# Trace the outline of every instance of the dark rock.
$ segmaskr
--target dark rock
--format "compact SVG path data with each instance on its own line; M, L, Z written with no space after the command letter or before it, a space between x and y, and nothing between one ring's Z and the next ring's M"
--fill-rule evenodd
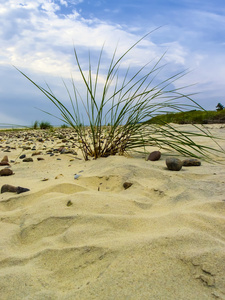
M150 153L147 160L154 161L155 161L159 160L161 156L161 152L159 151L154 151Z
M37 160L40 161L45 159L41 157L38 157Z
M25 188L18 186L17 189L17 194L18 194L29 191L31 190L27 188Z
M18 158L23 159L27 156L24 154L22 155Z
M71 200L70 199L67 203L67 206L71 206L73 204Z
M124 182L123 185L124 189L127 189L129 188L134 184L129 182Z
M201 165L201 161L200 161L197 159L185 159L183 162L183 166L200 166Z
M25 158L24 157L23 162L33 162L33 158Z
M179 171L182 167L183 163L180 159L176 158L174 158L170 157L166 159L166 164L168 169L172 171Z
M11 185L6 184L2 186L1 189L1 193L10 192L16 193L19 194L25 192L30 191L29 189L21 187L20 186L16 187Z
M7 168L0 170L0 176L9 176L14 174L12 170Z

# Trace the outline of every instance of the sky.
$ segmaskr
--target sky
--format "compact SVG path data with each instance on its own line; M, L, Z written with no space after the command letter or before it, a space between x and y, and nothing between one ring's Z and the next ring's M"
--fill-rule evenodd
M158 81L184 70L191 71L174 84L175 88L192 85L186 89L187 93L197 93L191 97L207 110L215 110L218 102L225 104L225 9L224 0L74 0L0 0L0 102L1 106L0 115L0 124L32 125L36 121L48 121L52 124L59 124L58 120L42 112L46 111L58 116L58 111L54 106L40 91L18 72L17 68L23 72L38 84L45 87L47 83L62 102L67 104L69 100L62 79L68 82L72 75L82 95L83 89L74 56L74 46L77 51L83 68L87 68L89 50L91 54L93 67L96 65L98 55L104 43L104 56L103 69L109 62L117 46L117 55L122 55L130 46L147 33L153 30L123 61L122 69L129 65L133 68L140 67L152 60L158 60L166 52L162 62L166 67L159 76Z

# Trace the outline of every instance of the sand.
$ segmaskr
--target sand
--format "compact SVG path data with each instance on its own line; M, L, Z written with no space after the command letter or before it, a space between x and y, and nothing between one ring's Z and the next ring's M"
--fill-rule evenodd
M6 154L10 160L16 160L11 165L14 175L0 178L0 187L5 184L29 188L31 190L22 194L8 193L0 194L0 299L8 300L27 299L33 300L60 299L108 299L141 299L162 300L171 299L188 300L225 299L225 159L220 158L217 165L202 161L201 167L184 167L178 172L169 171L166 167L165 160L168 154L164 153L159 161L146 161L142 155L124 156L114 156L87 161L81 160L79 155L67 154L56 154L52 157L43 150L43 145L50 147L63 144L60 140L49 139L43 143L33 138L24 140L20 138L1 136L0 161ZM21 154L21 146L36 144L36 149L43 152L37 156L31 156L34 150L29 149L22 151L28 157L33 157L33 162L23 162L17 157ZM225 125L211 125L211 132L224 138ZM123 182L131 182L132 186L125 190L123 186ZM8 152L4 152L8 143L15 147ZM78 178L74 180L74 174L80 174ZM207 140L208 145L212 144L212 140ZM38 162L37 157L45 158ZM225 143L221 141L223 148Z

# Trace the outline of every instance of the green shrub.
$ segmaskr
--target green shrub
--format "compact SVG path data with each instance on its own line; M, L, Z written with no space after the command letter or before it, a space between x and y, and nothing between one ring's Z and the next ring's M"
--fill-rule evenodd
M42 121L42 123L41 121L39 125L40 129L51 129L53 126L48 122L46 122Z
M38 129L39 123L38 121L35 121L32 127L34 129Z

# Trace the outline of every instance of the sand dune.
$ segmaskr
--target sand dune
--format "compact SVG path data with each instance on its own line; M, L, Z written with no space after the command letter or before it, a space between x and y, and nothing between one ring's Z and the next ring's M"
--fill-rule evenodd
M30 191L22 194L6 193L0 194L0 283L1 299L107 299L185 299L225 299L225 177L224 160L220 159L220 163L212 164L204 161L200 167L187 167L178 172L169 171L164 163L167 153L163 153L161 159L155 162L147 161L141 156L126 157L116 156L87 161L75 159L71 161L71 155L50 156L45 154L41 155L45 160L25 163L17 159L20 149L16 148L6 155L17 162L10 165L15 174L7 177L0 177L0 183L28 187ZM225 129L214 126L213 133L223 137ZM123 182L133 183L130 188L124 189ZM74 179L74 174L80 174L79 179ZM2 157L7 154L0 152ZM7 141L3 139L2 145ZM31 154L28 149L27 155Z

